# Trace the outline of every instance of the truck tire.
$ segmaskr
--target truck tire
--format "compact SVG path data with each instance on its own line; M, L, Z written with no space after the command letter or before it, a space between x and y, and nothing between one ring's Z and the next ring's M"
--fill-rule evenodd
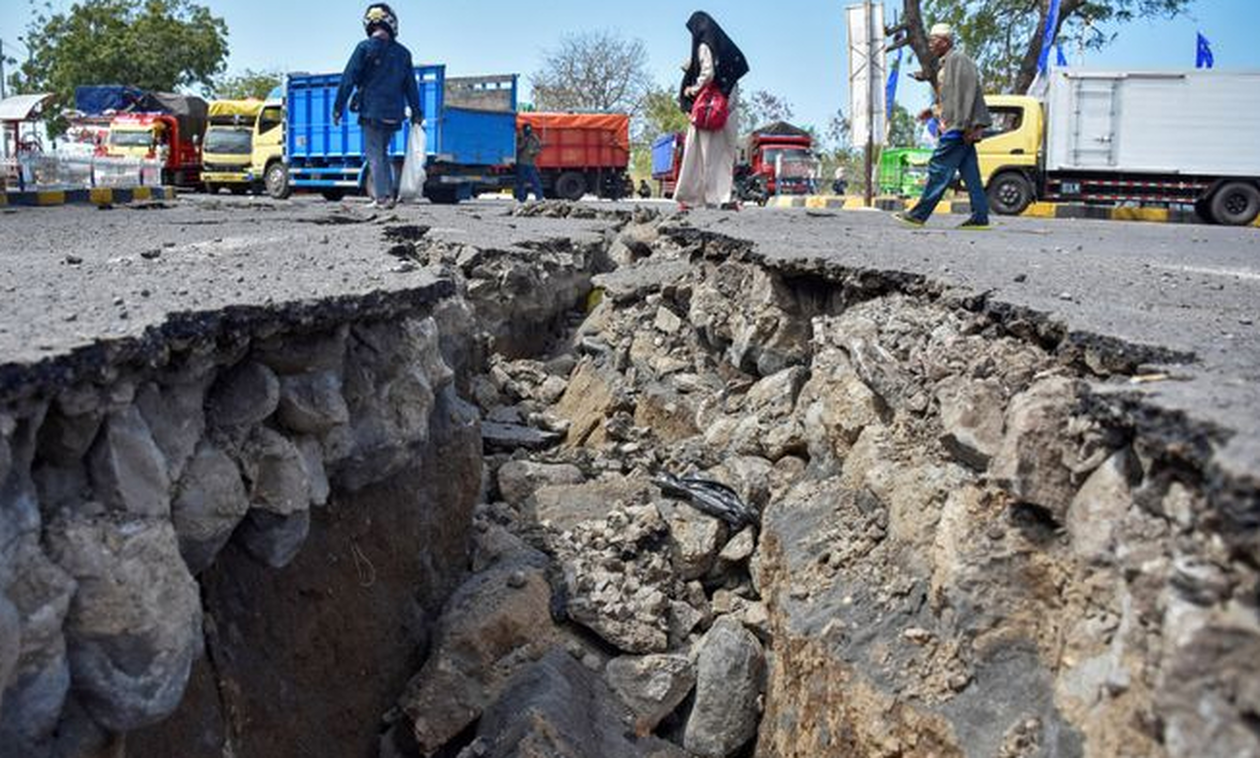
M282 162L278 161L268 166L265 173L264 181L268 195L274 199L281 200L289 198L292 192L289 182L289 176L287 166Z
M326 201L333 202L339 202L345 198L347 192L343 189L338 188L336 189L326 189L320 192L322 196Z
M213 183L206 183L204 186L205 193L211 195L215 195L219 193L221 186Z
M1260 214L1260 189L1253 184L1245 182L1230 182L1221 187L1213 196L1210 203L1212 217L1220 224L1234 226L1247 226L1254 222Z
M459 200L458 191L458 187L439 187L426 190L425 194L431 203L438 205L453 205L458 204Z
M584 175L577 172L567 172L560 175L555 182L555 193L559 198L571 201L580 201L587 191L587 183Z
M1031 204L1034 198L1034 189L1031 182L1023 173L1016 171L1007 171L997 175L990 182L987 192L993 210L996 214L1013 216L1022 214Z

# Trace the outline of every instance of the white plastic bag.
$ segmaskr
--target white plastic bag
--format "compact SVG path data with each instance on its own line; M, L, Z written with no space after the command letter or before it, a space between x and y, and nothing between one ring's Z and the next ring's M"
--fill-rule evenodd
M424 188L427 177L425 167L427 160L427 137L422 123L412 123L405 158L399 183L399 200L403 202L415 202L423 198Z

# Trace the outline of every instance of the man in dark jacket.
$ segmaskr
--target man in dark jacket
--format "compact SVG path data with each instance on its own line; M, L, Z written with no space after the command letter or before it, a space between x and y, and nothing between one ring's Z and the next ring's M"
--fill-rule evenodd
M352 111L358 111L371 182L370 190L376 206L392 207L395 195L393 169L388 156L389 143L406 118L404 106L410 107L410 119L418 123L424 118L410 50L397 42L398 22L390 6L382 2L368 7L364 17L364 25L368 38L357 46L344 72L333 108L333 125L338 125L343 117L348 101Z
M935 115L941 123L939 143L930 160L928 180L919 203L910 211L896 216L910 226L924 226L958 173L970 194L971 216L959 229L980 230L989 229L989 203L981 177L976 145L992 122L985 102L983 89L975 63L960 50L955 49L953 29L945 24L938 24L931 29L929 41L932 51L942 63L937 88L937 113L930 109L919 115L924 122Z

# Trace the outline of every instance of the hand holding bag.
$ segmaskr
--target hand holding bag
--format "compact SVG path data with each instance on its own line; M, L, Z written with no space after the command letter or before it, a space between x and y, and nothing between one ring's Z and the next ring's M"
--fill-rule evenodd
M691 122L698 130L707 131L719 131L725 128L730 115L730 106L728 98L715 83L711 82L703 87L697 96L691 112Z

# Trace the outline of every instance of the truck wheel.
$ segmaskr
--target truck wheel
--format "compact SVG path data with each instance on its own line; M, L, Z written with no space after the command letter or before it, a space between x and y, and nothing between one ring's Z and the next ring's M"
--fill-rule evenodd
M555 194L563 199L573 201L581 200L587 191L587 183L585 178L581 173L573 172L566 172L558 177L555 184Z
M992 208L998 215L1018 215L1024 212L1032 202L1034 190L1032 184L1024 174L1017 172L1011 171L1000 174L991 180L987 192Z
M204 190L206 194L212 195L216 195L221 190L221 186L216 184L210 183L206 183L204 186Z
M346 194L345 189L328 189L321 191L321 195L326 201L333 202L339 202L345 198Z
M425 193L431 203L439 205L454 205L459 202L458 193L458 188L454 187L441 187L428 190Z
M291 194L291 188L289 184L289 176L287 166L282 162L275 162L266 169L264 180L267 192L273 199L282 200L289 198Z
M1210 203L1212 217L1220 224L1234 226L1246 226L1255 221L1260 214L1260 190L1253 184L1242 182L1232 182L1225 185L1215 193Z

